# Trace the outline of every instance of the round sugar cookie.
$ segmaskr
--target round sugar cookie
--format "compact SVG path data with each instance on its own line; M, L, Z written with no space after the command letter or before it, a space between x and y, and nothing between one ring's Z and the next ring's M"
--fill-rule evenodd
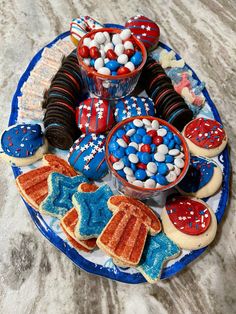
M41 126L38 124L20 124L11 126L4 131L1 136L1 148L0 157L9 163L13 166L26 166L32 164L43 157L43 155L47 152L48 144L42 132Z
M200 117L202 118L197 118L189 122L183 129L182 133L186 140L189 147L190 152L195 155L198 155L208 157L213 157L219 155L224 149L227 143L227 135L222 125L218 121L204 118Z
M190 163L188 171L185 176L178 185L177 188L181 194L185 195L194 196L200 198L204 198L209 197L214 194L218 191L222 183L223 175L222 177L222 172L218 164L214 161L205 157L195 156L190 156Z
M194 250L199 249L205 247L211 243L214 239L216 234L217 228L217 222L216 217L214 213L208 205L204 202L198 199L184 196L178 196L168 199L166 205L162 211L161 216L163 228L164 231L167 236L182 249L190 250Z

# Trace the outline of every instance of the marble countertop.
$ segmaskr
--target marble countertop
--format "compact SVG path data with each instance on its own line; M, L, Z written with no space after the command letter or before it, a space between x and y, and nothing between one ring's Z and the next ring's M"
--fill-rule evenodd
M232 174L230 200L216 239L207 252L176 276L154 285L143 284L135 286L122 284L88 274L76 267L41 235L32 221L16 189L11 169L0 161L0 253L0 307L2 313L104 313L186 313L236 313L236 248L235 244L236 216L235 210L236 206L235 173L234 168ZM124 23L131 16L141 13L156 21L161 26L161 40L174 48L197 73L201 80L206 81L208 90L218 109L229 136L229 140L231 160L236 160L236 102L235 81L236 65L235 61L236 49L236 8L234 0L191 1L185 0L153 0L131 1L123 0L83 1L12 0L6 1L0 0L0 35L1 40L0 61L0 97L1 115L0 132L7 126L11 105L11 99L19 79L30 60L38 50L59 34L67 30L71 19L79 15L90 15L104 22Z

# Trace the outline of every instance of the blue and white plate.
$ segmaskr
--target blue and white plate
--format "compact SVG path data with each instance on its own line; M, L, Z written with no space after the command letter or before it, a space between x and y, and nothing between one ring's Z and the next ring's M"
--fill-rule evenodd
M112 259L100 250L96 250L91 253L78 252L69 244L61 230L57 219L47 216L42 215L25 203L32 219L42 234L55 246L69 258L75 264L79 267L90 273L103 276L111 279L127 283L134 284L142 283L146 281L142 275L136 270L132 268L119 268L112 263ZM227 204L229 191L230 165L227 147L218 157L214 158L220 166L224 174L222 189L215 195L207 199L207 202L216 214L218 224L221 221ZM167 263L162 273L161 280L172 276L183 269L204 252L206 248L193 251L183 250L179 257ZM15 124L19 121L18 116L18 101L17 97L22 95L20 90L22 86L27 80L31 71L40 61L44 47L35 55L22 76L19 82L12 101L12 107L9 121L9 125ZM201 116L214 119L221 122L219 114L205 87L202 92L206 99L205 105L198 115ZM12 168L15 177L22 173L34 168L40 164L40 161L35 164L28 167L20 168L16 167ZM62 40L69 41L69 32L64 32L45 47L49 48L53 47L57 41ZM158 49L152 53L153 57L157 57L162 49L170 51L172 49L160 42ZM197 76L191 68L186 65L187 68L193 72L193 78L201 83ZM56 153L62 157L66 156L65 152L56 149ZM107 23L106 27L117 27L122 28L121 26ZM160 214L161 208L157 207L153 209ZM103 181L109 184L109 175ZM176 55L178 60L180 56Z

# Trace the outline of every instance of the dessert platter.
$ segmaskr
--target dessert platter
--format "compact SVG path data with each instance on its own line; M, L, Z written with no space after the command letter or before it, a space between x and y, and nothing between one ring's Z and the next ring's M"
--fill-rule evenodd
M215 237L228 201L230 167L227 145L228 138L216 109L205 87L205 83L200 81L195 73L177 53L159 41L160 29L155 22L144 16L138 15L129 19L124 25L104 24L88 16L80 16L72 20L69 31L60 35L35 55L19 82L13 99L9 127L2 133L0 157L11 165L16 179L16 185L33 221L44 236L79 267L88 272L122 282L134 284L146 282L153 283L174 275L203 253Z

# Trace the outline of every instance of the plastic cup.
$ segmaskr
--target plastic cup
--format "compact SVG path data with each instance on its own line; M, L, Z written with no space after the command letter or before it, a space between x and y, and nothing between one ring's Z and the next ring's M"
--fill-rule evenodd
M81 73L84 81L89 91L97 96L102 98L111 100L121 98L126 96L131 93L134 89L137 83L141 73L143 67L145 63L147 58L147 54L145 46L133 35L128 39L133 42L135 46L137 46L142 54L143 58L142 63L133 71L127 74L119 75L116 76L99 74L93 67L88 66L83 62L83 58L79 55L78 51L83 44L83 40L87 37L92 37L98 32L104 32L106 31L112 34L119 33L123 30L120 29L112 28L102 28L90 32L80 39L77 49L77 56L79 64L81 69Z
M163 205L163 199L169 190L178 184L183 178L186 174L189 166L190 158L189 150L186 142L184 138L180 132L173 126L167 122L158 118L154 117L146 116L140 116L136 117L132 117L124 120L120 122L109 132L108 137L106 143L106 159L112 178L112 182L115 188L122 194L142 200L150 198L155 198L155 199L159 205ZM185 163L180 174L175 181L168 184L169 185L162 186L158 188L149 188L139 187L130 183L120 176L113 168L112 163L110 160L110 155L108 146L112 137L118 129L123 129L124 125L130 123L136 118L141 119L145 118L151 121L156 120L158 121L160 125L165 125L175 134L180 138L183 149L183 153L185 157Z

